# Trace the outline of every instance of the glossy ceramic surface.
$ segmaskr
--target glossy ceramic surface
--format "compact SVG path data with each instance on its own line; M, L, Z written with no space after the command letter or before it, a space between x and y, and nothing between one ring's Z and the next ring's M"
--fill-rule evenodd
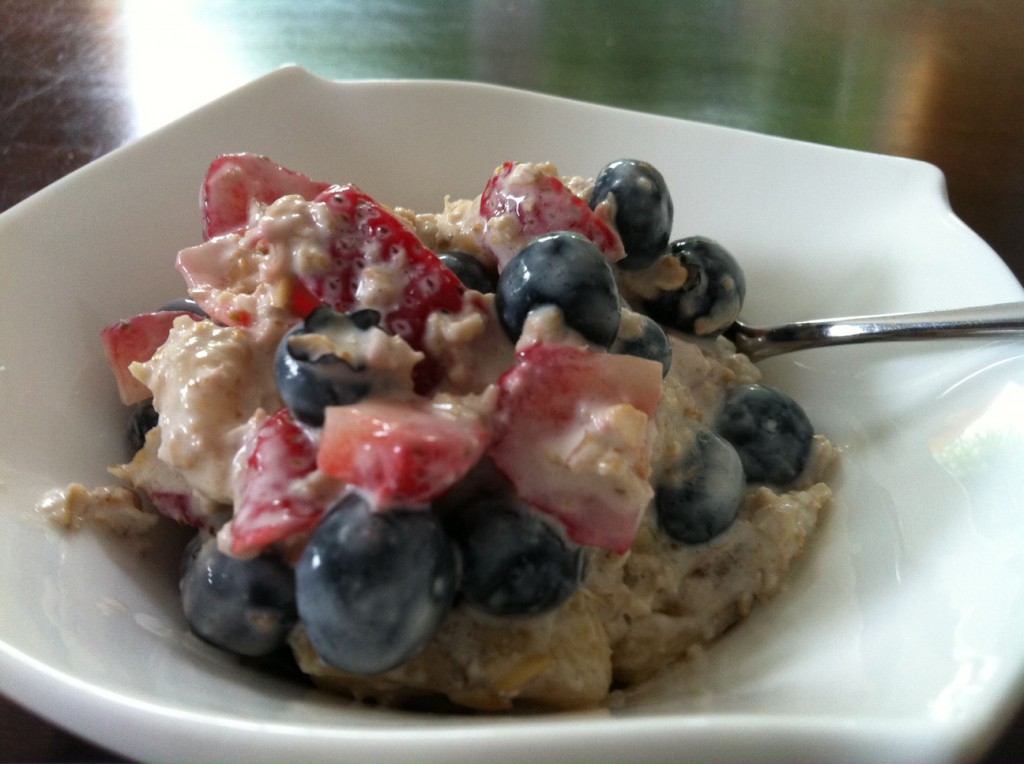
M1024 438L1024 341L1006 339L816 350L764 362L765 376L803 402L816 426L844 449L835 505L783 593L722 639L698 664L678 667L606 710L500 717L412 713L360 706L241 666L188 635L176 599L177 535L144 554L102 534L59 532L33 510L40 496L55 485L109 483L104 467L123 458L124 417L100 352L97 333L104 325L182 294L173 259L178 249L199 241L198 186L209 161L221 152L256 151L321 180L354 182L384 203L439 210L445 195L475 196L495 166L508 159L555 161L564 173L593 175L610 159L638 155L662 169L676 201L676 236L700 233L723 241L746 267L748 285L747 321L768 324L827 316L925 310L1022 299L1021 289L993 252L949 211L940 171L919 162L851 152L488 86L446 82L327 82L295 68L280 70L78 171L0 216L0 423L0 688L27 707L120 753L143 759L269 760L480 759L551 760L958 760L980 754L1020 699L1024 652L1024 473L1017 465Z

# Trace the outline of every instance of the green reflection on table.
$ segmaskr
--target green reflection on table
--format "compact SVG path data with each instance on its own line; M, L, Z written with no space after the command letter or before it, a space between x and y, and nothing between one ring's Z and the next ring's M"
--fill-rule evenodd
M499 83L601 103L845 146L866 147L874 142L870 127L907 55L907 46L888 37L880 25L864 25L863 34L849 35L843 3L639 1L633 2L572 0L568 2L432 0L273 2L266 0L216 0L182 6L213 31L249 77L287 63L297 63L328 78L453 78ZM828 30L845 28L842 46Z

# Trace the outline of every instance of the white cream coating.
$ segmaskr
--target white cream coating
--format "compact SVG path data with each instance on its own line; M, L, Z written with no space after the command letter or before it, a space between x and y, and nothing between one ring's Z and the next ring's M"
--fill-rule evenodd
M640 516L652 498L651 457L655 436L655 419L650 414L660 396L662 366L653 361L617 354L605 354L599 367L588 364L584 370L570 370L568 379L583 389L570 405L547 410L544 397L558 394L548 389L552 379L542 374L539 383L530 366L533 361L527 349L526 366L515 369L502 390L515 404L498 410L490 456L514 485L520 498L565 523L570 537L579 543L607 546L620 550L626 549ZM575 363L590 353L570 355L570 346L556 346Z
M516 343L516 351L522 350L536 344L552 344L570 347L587 348L588 344L584 337L566 324L563 313L557 306L547 305L531 310L524 321L521 334Z
M788 569L832 497L824 480L839 456L833 445L816 435L805 471L790 491L778 493L766 487L752 487L734 527L709 543L690 547L678 545L659 532L652 510L646 511L632 549L627 555L598 552L584 589L553 614L512 624L498 623L466 607L456 608L428 648L406 665L378 677L358 677L338 671L320 662L299 628L291 641L301 665L318 683L362 697L400 703L415 695L439 693L460 704L486 710L536 703L550 707L575 707L599 702L606 696L611 679L626 683L643 682L669 663L696 651L749 612L755 603L776 594ZM651 455L655 480L672 470L693 442L693 425L711 425L726 388L760 381L760 372L724 338L688 342L673 336L673 361L656 415L656 437ZM417 230L441 250L458 240L464 252L486 247L476 201L446 204L446 214L416 217ZM645 275L623 271L619 282L625 296L638 297L681 286L688 274L674 258L664 258ZM537 311L528 322L520 348L539 340L578 343L554 309ZM581 196L589 195L589 186L575 185ZM500 226L490 236L501 237Z
M456 703L485 711L517 707L574 708L605 703L612 681L629 686L653 677L667 665L697 652L782 588L788 571L832 499L825 481L838 459L837 449L824 438L816 435L805 471L791 488L782 492L761 486L750 486L736 523L722 535L706 543L690 546L678 544L659 531L652 508L644 514L633 546L626 555L594 550L584 585L561 609L534 619L496 619L466 606L456 607L426 649L402 667L371 677L352 675L330 667L318 658L300 627L290 640L301 667L321 686L386 703L403 704L418 697L440 695ZM760 380L759 371L726 340L692 343L674 339L676 355L657 414L658 432L653 458L665 471L692 442L692 424L711 421L727 387Z
M585 585L565 606L541 618L495 620L463 606L455 609L425 651L402 667L377 677L355 677L328 667L314 654L299 626L291 641L302 667L320 683L364 697L401 701L418 694L441 695L474 709L497 710L522 702L569 708L603 701L612 681L640 682L698 645L706 643L779 588L785 572L831 497L823 479L837 458L834 448L819 436L804 474L790 492L752 487L736 525L704 546L682 547L660 534L650 508L643 516L633 549L625 555L594 551ZM295 321L286 312L295 274L316 274L327 269L331 231L325 205L286 196L266 208L254 208L248 233L226 236L182 252L178 260L192 294L223 308L214 317L244 326L218 326L210 321L177 320L164 347L132 371L153 393L160 420L142 452L118 473L141 490L150 485L189 491L209 512L238 498L238 481L257 425L282 405L273 383L272 360L278 340ZM672 338L674 356L654 418L623 404L581 401L580 418L552 452L553 467L540 488L560 491L599 475L621 478L618 490L649 503L653 491L648 476L664 475L692 444L692 425L711 423L726 388L759 380L758 370L725 339L693 342ZM467 292L460 313L431 315L423 346L448 369L436 404L465 408L483 422L493 415L498 397L494 380L513 363L515 350L496 321L493 296ZM436 215L397 210L431 249L469 251L492 265L526 243L512 220L482 220L476 200L445 200L444 211ZM357 293L366 307L388 307L404 285L401 253L389 259L371 256ZM584 340L566 327L558 309L536 311L528 320L519 350L538 342L585 347ZM685 281L685 269L663 263L643 275L626 271L620 280L624 295L636 296ZM393 337L378 345L374 363L405 371L420 357L401 338ZM290 490L329 497L339 488L318 471ZM518 166L522 182L558 172L552 164ZM589 194L591 180L563 179L583 199ZM644 474L622 454L644 453ZM607 204L598 210L604 220L614 212Z
M468 290L464 293L462 310L456 313L435 312L429 316L423 341L425 349L448 370L441 388L445 392L461 394L480 393L514 363L514 349L497 319L493 295Z
M324 203L308 201L299 196L290 195L281 198L265 208L255 206L251 215L252 225L242 234L227 234L181 251L177 258L177 267L184 277L189 293L214 319L226 324L250 327L259 333L265 322L289 320L288 308L297 275L312 275L326 270L330 264L330 243L333 232L330 215Z
M443 212L437 213L414 213L408 210L399 210L401 217L408 222L428 247L437 252L456 250L473 254L490 266L502 267L515 256L528 241L516 214L508 212L486 219L480 213L482 196L471 199L454 200L445 196ZM560 179L577 197L588 200L594 180L576 176L562 177L553 163L548 162L536 163L522 162L516 164L505 181L511 188L531 186L548 177ZM595 211L605 223L610 223L614 215L614 208L605 203Z
M274 382L272 358L282 331L265 333L259 337L238 327L221 327L210 321L200 321L184 316L176 319L168 338L148 362L132 364L132 373L152 391L162 436L158 454L161 460L182 475L195 492L216 502L231 503L233 496L231 463L243 442L247 422L256 409L274 411L282 407Z
M296 195L279 198L259 214L245 236L248 246L254 249L265 246L267 255L261 266L263 271L261 281L274 284L291 272L302 275L322 272L330 266L327 258L332 232L331 220L326 204L308 201Z

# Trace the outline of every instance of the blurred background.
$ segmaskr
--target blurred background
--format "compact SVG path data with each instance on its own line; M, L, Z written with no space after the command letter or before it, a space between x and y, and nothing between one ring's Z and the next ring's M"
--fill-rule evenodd
M294 63L331 79L438 78L481 81L825 144L918 159L937 165L945 174L953 210L995 249L1018 278L1024 278L1024 0L477 0L111 0L0 0L0 212L94 159L279 66ZM0 761L99 761L113 757L0 700ZM993 749L986 761L1024 761L1024 720L1021 716ZM473 120L473 114L452 114L452 120Z
M0 0L0 210L71 170L254 77L291 62L329 78L453 78L498 83L590 101L851 148L922 159L945 171L953 209L1010 263L1018 277L1024 272L1024 5L1020 0L681 0L557 0L307 0L301 4L278 0Z

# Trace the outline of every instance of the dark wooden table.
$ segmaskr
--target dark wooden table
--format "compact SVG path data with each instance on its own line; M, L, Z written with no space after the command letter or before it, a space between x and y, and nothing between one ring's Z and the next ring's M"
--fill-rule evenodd
M0 0L0 212L91 160L250 79L286 63L297 63L329 78L449 78L495 82L587 100L817 142L926 160L945 171L953 210L1003 257L1018 278L1024 277L1024 0L773 0L645 1L439 0L307 0L302 3L268 0L212 0L190 3L127 0ZM0 761L95 761L115 758L0 699ZM984 761L1024 761L1024 714L995 745Z

